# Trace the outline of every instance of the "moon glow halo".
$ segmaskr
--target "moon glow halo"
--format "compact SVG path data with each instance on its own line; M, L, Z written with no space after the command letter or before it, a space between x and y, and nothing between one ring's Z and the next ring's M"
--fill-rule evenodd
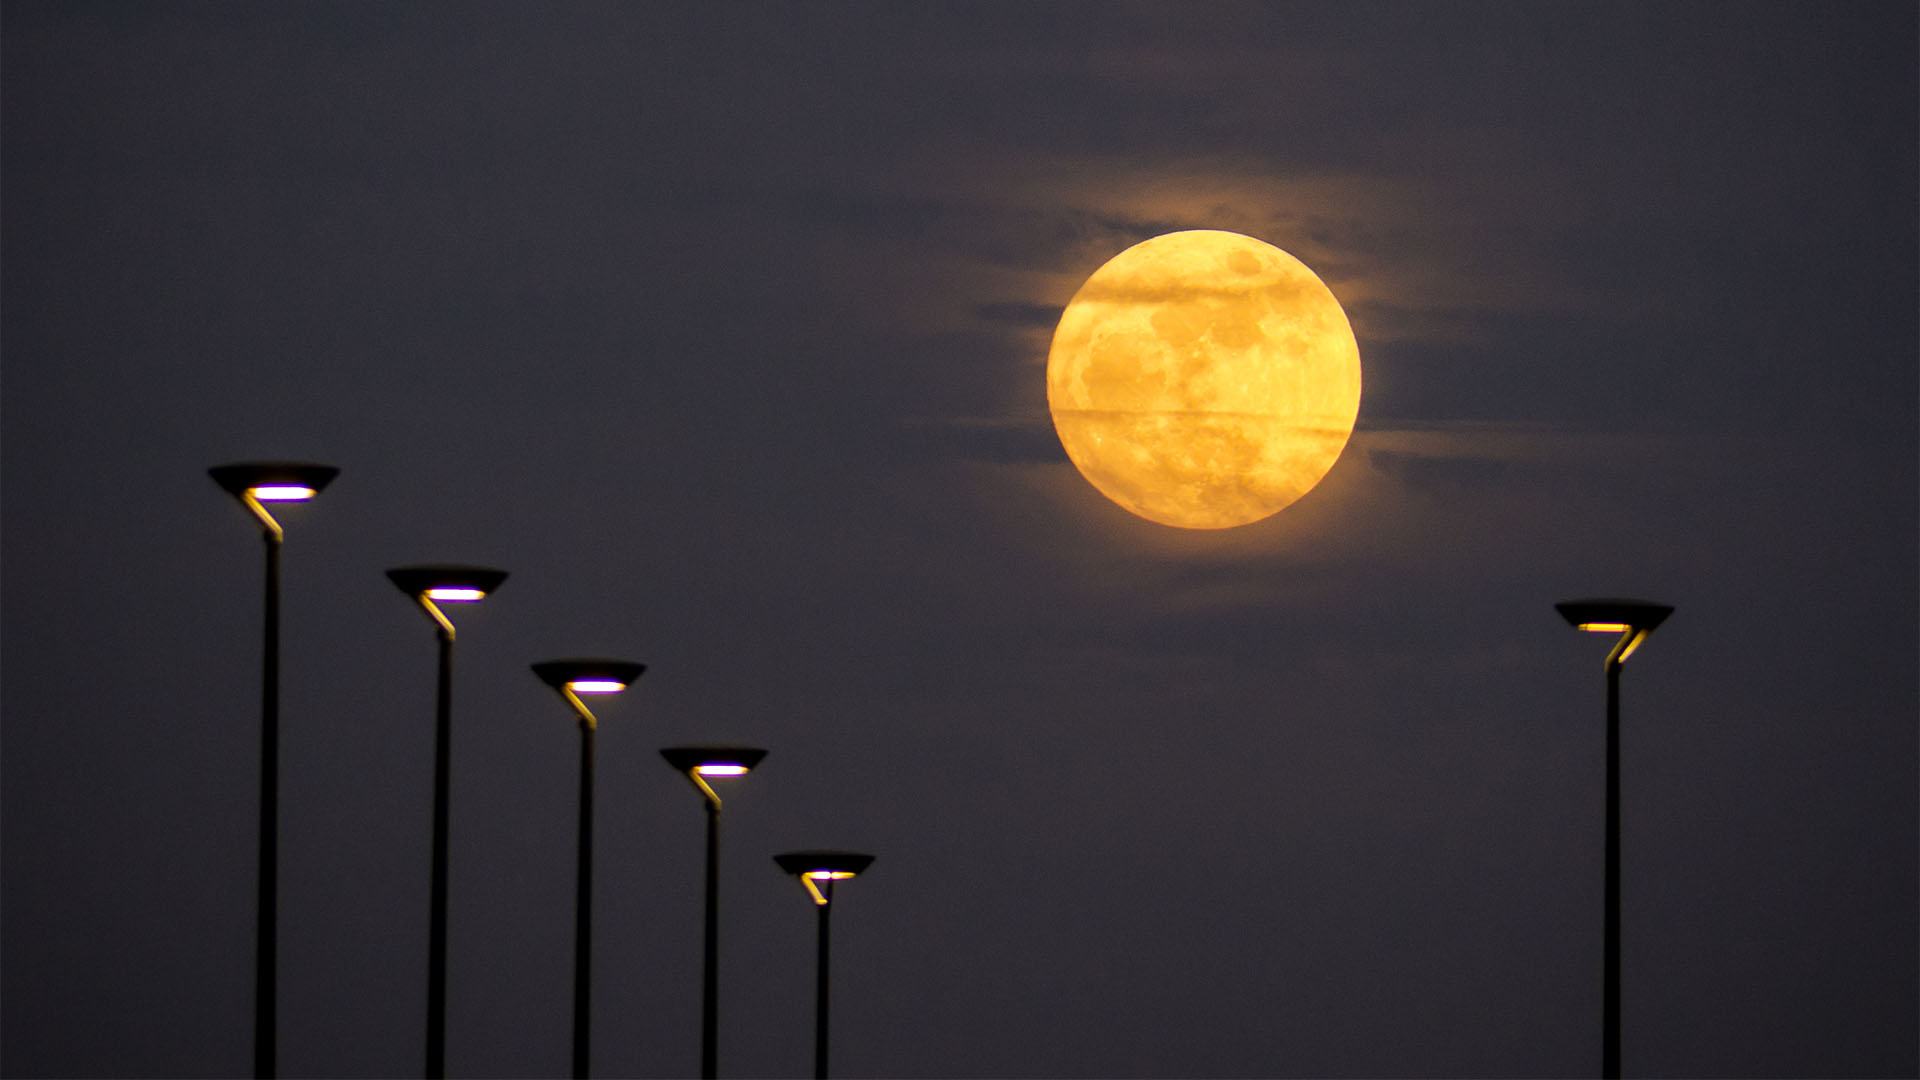
M1120 507L1154 522L1188 529L1223 529L1259 521L1293 503L1325 477L1346 445L1358 413L1361 374L1357 344L1345 313L1324 283L1298 259L1260 240L1230 232L1197 229L1158 236L1123 250L1091 275L1066 306L1055 332L1047 365L1048 407L1066 453L1086 480Z

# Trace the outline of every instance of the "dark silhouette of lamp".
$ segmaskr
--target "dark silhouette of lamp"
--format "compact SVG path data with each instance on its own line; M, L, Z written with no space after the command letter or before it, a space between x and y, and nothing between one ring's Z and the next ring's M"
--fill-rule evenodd
M825 1080L828 1074L830 986L830 917L835 883L852 878L865 871L874 860L874 855L842 851L811 850L786 853L774 856L775 863L786 873L798 877L817 907L816 1015L815 1034L815 1078Z
M641 663L607 659L568 659L531 664L535 676L557 691L571 706L578 717L581 734L581 777L579 791L572 1058L574 1078L584 1080L589 1074L591 1004L591 918L595 757L594 744L597 722L580 695L620 694L646 670Z
M718 830L722 802L708 780L745 775L768 754L764 749L734 746L686 746L661 749L661 754L674 769L686 775L704 796L707 815L705 885L705 907L701 1055L703 1080L713 1080L717 1075L718 1007Z
M1630 599L1585 599L1557 603L1556 608L1571 625L1582 631L1619 635L1605 662L1607 719L1603 939L1603 1017L1602 1076L1607 1080L1617 1080L1621 1076L1620 881L1620 755L1619 678L1624 663L1674 610L1670 605Z
M461 565L419 565L387 570L387 576L402 592L413 598L436 624L439 643L439 662L436 704L436 730L430 901L428 997L425 1076L437 1080L445 1076L445 1033L449 774L451 722L451 677L455 627L439 604L476 602L486 597L507 578L506 571Z
M265 611L263 656L261 770L257 884L254 1074L264 1079L277 1075L277 863L279 622L281 559L284 531L265 504L311 500L333 480L340 470L328 465L285 462L246 462L215 466L208 471L216 484L240 501L261 523L266 549Z

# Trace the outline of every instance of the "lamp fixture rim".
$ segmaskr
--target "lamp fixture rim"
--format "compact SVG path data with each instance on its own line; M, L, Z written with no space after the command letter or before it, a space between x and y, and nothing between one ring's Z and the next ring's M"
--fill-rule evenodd
M1651 631L1660 626L1675 610L1672 605L1649 601L1625 598L1586 598L1556 603L1555 608L1569 624L1577 628L1601 624L1620 624L1632 630Z
M782 871L793 876L802 876L811 872L821 871L841 874L860 875L875 861L875 855L841 850L813 849L778 854L772 857Z
M283 485L309 488L317 495L339 474L339 467L317 463L281 461L252 461L229 463L211 467L208 471L212 479L224 490L236 498L242 497L248 490L264 486Z
M418 597L435 588L472 588L490 596L509 575L506 571L492 568L455 564L419 564L386 570L387 577L407 596Z
M559 690L576 681L592 679L602 679L619 682L629 687L640 678L646 669L644 663L608 658L566 658L532 663L530 668L538 678L552 688Z
M739 745L697 745L669 747L660 750L662 757L678 772L690 774L696 768L703 765L723 764L738 765L750 771L769 753L766 749Z

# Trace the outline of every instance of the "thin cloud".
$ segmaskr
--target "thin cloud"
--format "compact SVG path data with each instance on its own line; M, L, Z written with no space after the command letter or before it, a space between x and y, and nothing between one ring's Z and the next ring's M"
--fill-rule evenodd
M1612 548L1627 558L1676 526L1643 522L1621 509L1652 473L1663 487L1699 499L1703 514L1739 512L1737 507L1717 505L1714 495L1765 451L1756 440L1684 436L1598 434L1534 424L1427 424L1357 430L1335 469L1300 501L1259 523L1228 530L1177 530L1138 519L1097 494L1068 462L972 461L945 469L944 483L971 496L949 504L994 520L1006 542L1039 554L1060 574L1053 584L1083 597L1111 596L1115 581L1130 582L1126 602L1135 613L1170 615L1312 604L1327 596L1440 573L1454 584L1501 579L1520 552L1536 572L1595 568L1594 551Z
M1044 328L1050 332L1059 319L1063 309L1054 306L1012 301L978 303L973 309L974 315L984 321L1025 329Z

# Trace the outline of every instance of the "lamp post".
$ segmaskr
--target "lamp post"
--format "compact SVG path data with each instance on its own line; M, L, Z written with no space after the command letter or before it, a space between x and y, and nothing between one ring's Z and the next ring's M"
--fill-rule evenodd
M1580 631L1620 635L1606 659L1606 775L1603 936L1603 1019L1602 1075L1605 1080L1617 1080L1621 1076L1620 859L1620 754L1619 679L1623 664L1674 609L1669 605L1630 599L1585 599L1557 603L1556 610Z
M578 659L538 662L531 666L537 677L561 694L579 717L581 738L575 933L574 998L572 1051L573 1077L583 1080L589 1075L591 968L591 924L594 776L594 745L597 721L579 695L621 693L646 670L641 663L604 659Z
M434 778L425 1075L431 1080L445 1076L445 1029L449 784L451 720L451 677L455 627L437 604L476 602L486 597L506 579L506 571L479 567L452 565L420 565L387 570L387 576L402 592L413 598L436 624L439 643Z
M255 993L254 1070L256 1077L274 1078L277 1068L277 871L279 609L283 529L264 504L312 500L339 473L336 467L309 463L253 462L217 466L209 470L211 478L223 489L240 501L261 523L266 550L262 698L261 783L258 846Z
M828 1069L830 979L829 972L830 946L830 913L835 881L851 879L868 868L874 860L873 855L840 851L811 850L792 852L774 856L775 861L784 872L799 877L816 906L817 917L816 1015L815 1034L815 1078L826 1080Z
M685 774L703 794L707 813L705 881L704 950L702 1010L701 1073L703 1080L714 1080L717 1074L718 980L718 829L722 801L708 782L708 778L744 776L768 754L764 749L733 746L687 746L662 749L661 754L673 768Z

